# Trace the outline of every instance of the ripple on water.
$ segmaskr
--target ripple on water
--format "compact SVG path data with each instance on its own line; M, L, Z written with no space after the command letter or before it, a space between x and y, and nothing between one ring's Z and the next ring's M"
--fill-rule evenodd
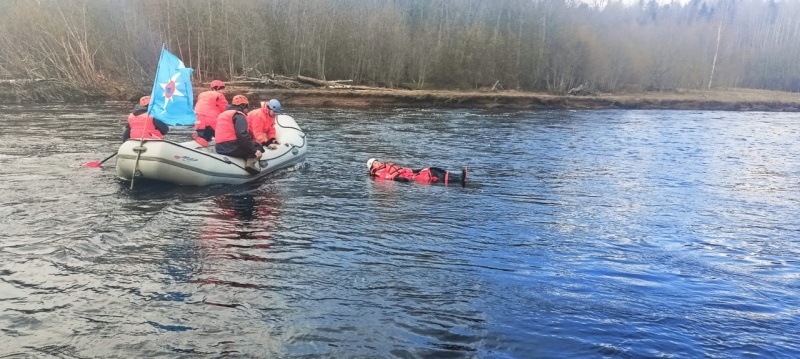
M311 151L305 163L248 186L185 187L139 182L133 191L115 176L112 160L104 168L82 169L81 164L104 158L118 147L119 127L130 109L126 103L96 106L4 107L0 119L11 126L0 134L0 229L0 340L7 353L22 356L101 357L137 356L348 357L400 356L439 357L797 357L798 349L798 247L795 238L800 186L795 182L800 154L798 119L794 114L645 111L499 111L414 109L361 111L294 108L292 115L308 132ZM373 181L366 177L365 161L371 156L413 167L471 168L468 188ZM174 127L173 140L191 135L191 127Z

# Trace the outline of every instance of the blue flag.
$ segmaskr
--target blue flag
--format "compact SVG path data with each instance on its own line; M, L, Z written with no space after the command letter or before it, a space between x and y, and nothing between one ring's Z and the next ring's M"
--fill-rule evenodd
M185 67L184 63L177 57L163 47L156 74L148 111L149 115L169 125L191 125L195 123L196 117L193 108L193 96L191 80L193 69Z

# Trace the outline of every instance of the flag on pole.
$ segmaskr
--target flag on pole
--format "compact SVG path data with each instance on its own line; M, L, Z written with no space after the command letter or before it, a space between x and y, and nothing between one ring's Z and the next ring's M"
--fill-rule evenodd
M193 96L191 80L193 69L185 67L184 63L163 46L153 86L148 114L169 125L193 125L197 119L193 109Z

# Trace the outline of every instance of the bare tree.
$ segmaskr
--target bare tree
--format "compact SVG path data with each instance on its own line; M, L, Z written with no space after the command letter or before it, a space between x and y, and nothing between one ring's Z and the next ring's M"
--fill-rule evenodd
M324 79L350 79L354 83L423 88L513 88L522 90L563 92L582 83L601 90L743 87L800 91L800 9L800 3L770 0L696 0L666 4L644 0L630 6L615 0L602 7L599 3L568 0L159 0L8 0L0 2L0 74L7 77L56 79L75 86L109 92L121 89L141 91L152 78L162 43L195 69L195 81L206 82L211 78L229 79L242 74L306 75Z

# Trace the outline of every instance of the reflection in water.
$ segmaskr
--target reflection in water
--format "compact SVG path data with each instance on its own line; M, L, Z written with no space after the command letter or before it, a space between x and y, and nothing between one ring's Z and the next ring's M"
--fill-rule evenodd
M270 260L269 251L274 243L273 239L274 231L277 225L280 202L273 190L252 190L216 196L210 201L216 206L210 209L212 213L204 218L201 225L199 239L197 244L199 257L204 263L203 268L212 268L220 266L229 267L224 261L245 262L266 262ZM241 278L223 278L218 276L218 272L207 270L201 273L196 273L195 277L201 277L200 282L208 284L224 284L236 287L255 287L259 285L241 282Z
M237 220L242 226L246 228L257 222L274 228L274 222L277 218L277 208L279 201L275 198L275 194L268 191L258 191L256 192L247 192L215 197L213 202L219 206L221 217L226 217ZM249 231L240 231L240 238L251 238Z
M214 197L213 202L216 206L213 215L208 217L206 226L210 231L204 231L202 238L207 239L228 240L230 246L246 246L250 244L255 248L262 248L260 243L269 241L272 237L271 231L275 229L278 219L280 201L275 196L274 192L264 191L246 192ZM233 238L230 234L234 234Z

